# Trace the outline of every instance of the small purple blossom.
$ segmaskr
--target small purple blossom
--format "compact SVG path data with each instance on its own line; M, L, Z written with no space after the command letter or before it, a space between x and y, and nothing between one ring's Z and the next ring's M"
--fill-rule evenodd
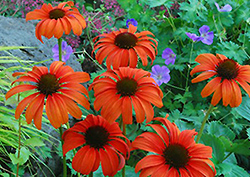
M168 83L170 79L170 74L169 76L170 71L166 66L162 66L162 67L158 65L156 65L152 67L151 77L156 81L157 85L159 85L159 86L163 83Z
M201 41L205 44L210 45L213 43L214 34L213 31L209 32L209 28L210 30L209 26L205 25L203 25L200 29L199 27L200 36L195 35L197 34L191 33L185 33L193 42L200 41Z
M166 48L163 52L162 54L162 58L165 59L165 64L168 65L171 63L172 64L174 64L175 63L176 55L172 50L171 48Z
M129 26L129 24L133 24L131 25L136 26L138 25L138 22L133 18L129 19L126 21L126 23L127 29Z
M209 32L208 32L210 28L208 27L210 26L204 25L199 29L199 31L200 33L202 38L204 38L200 40L205 44L210 45L213 43L214 34L213 31Z
M73 52L73 50L71 46L66 44L68 43L65 41L63 41L62 44L62 61L65 62L69 59L70 56ZM59 59L59 48L57 43L52 49L53 53L54 53L53 57L55 61L58 61Z
M197 34L191 33L186 32L185 34L194 42L199 41L203 38L202 37L195 35Z
M229 12L233 9L232 8L229 4L226 4L224 7L223 5L221 9L218 4L218 3L215 2L215 6L216 6L218 11L221 12Z

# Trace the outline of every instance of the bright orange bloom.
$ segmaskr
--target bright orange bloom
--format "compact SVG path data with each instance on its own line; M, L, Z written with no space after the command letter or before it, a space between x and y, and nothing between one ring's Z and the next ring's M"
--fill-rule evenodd
M87 89L79 83L85 82L90 80L89 74L82 72L75 72L71 67L67 66L62 66L66 63L59 61L54 61L50 67L50 71L48 71L48 68L43 66L39 67L34 66L32 71L26 72L17 72L13 74L14 77L23 75L12 83L12 84L16 82L32 82L35 84L24 84L16 86L10 89L6 94L6 100L10 97L18 93L35 89L35 93L32 94L22 100L18 105L15 112L15 118L18 119L25 108L28 105L25 115L27 123L30 124L34 118L34 123L37 128L41 129L42 116L44 105L45 103L45 108L47 116L50 122L54 128L59 128L63 124L68 123L68 113L74 117L80 119L82 114L81 110L74 101L81 105L87 109L91 108L88 101L83 94L88 95Z
M217 105L222 98L224 106L230 105L232 107L236 107L240 105L242 101L242 97L241 90L238 84L242 85L241 86L247 93L250 97L250 87L248 83L250 82L250 66L246 65L240 66L238 63L231 59L229 59L225 56L217 53L215 57L213 54L201 54L194 60L201 64L193 68L190 74L192 75L199 72L203 72L191 81L192 83L196 83L210 78L216 75L216 77L211 80L203 89L201 93L201 97L206 97L210 95L214 92L211 102L213 106Z
M72 161L72 166L76 171L86 175L92 172L97 170L101 162L102 169L104 176L114 176L125 164L125 158L129 158L129 151L130 143L128 139L123 135L121 130L118 125L118 123L114 123L110 124L104 118L100 116L88 115L85 120L77 123L71 128L65 131L62 137L64 141L63 148L63 152L64 156L69 151L82 145L83 145L75 155ZM126 139L127 143L126 142L122 139Z
M125 67L121 67L117 70L109 70L97 77L91 85L90 84L89 90L94 89L94 94L95 98L94 105L94 109L98 111L102 107L101 115L105 118L111 123L114 121L122 114L124 124L132 124L132 105L136 114L136 119L139 124L144 121L146 115L147 122L149 122L153 119L154 111L151 103L160 108L163 106L162 100L163 94L161 90L157 85L154 79L150 77L150 73L141 69Z
M175 124L170 122L167 118L167 114L166 118L162 118L158 117L153 119L159 121L167 128L168 132L166 130L162 125L158 124L147 124L151 127L157 132L155 133L149 132L143 133L140 135L133 141L132 146L133 149L140 149L151 152L157 153L153 155L148 155L138 162L135 168L135 172L138 173L141 169L140 177L181 177L215 177L216 171L213 162L208 158L212 158L212 148L208 146L201 144L196 144L194 140L194 136L198 134L193 130L185 130L181 132Z
M150 31L144 31L139 33L135 33L138 28L130 24L128 29L121 29L118 31L114 31L108 34L102 34L94 38L94 42L99 37L101 38L94 44L94 48L91 54L98 49L99 49L96 54L95 57L98 61L101 64L106 57L106 63L108 68L110 69L112 64L114 70L121 66L129 66L135 68L137 64L138 60L138 56L141 58L143 66L146 66L148 63L148 56L152 60L151 65L154 60L157 53L157 48L158 42L154 38L147 36L150 35L154 36Z
M58 39L62 37L64 31L67 36L70 32L72 28L74 34L78 36L82 35L82 29L86 28L86 23L84 18L74 6L74 3L71 1L67 1L69 2L65 2L59 3L59 5L53 8L51 4L43 4L42 8L40 9L35 9L34 11L30 12L26 15L26 21L31 20L42 20L37 24L36 29L36 37L43 43L42 39L42 35L49 39L53 36Z

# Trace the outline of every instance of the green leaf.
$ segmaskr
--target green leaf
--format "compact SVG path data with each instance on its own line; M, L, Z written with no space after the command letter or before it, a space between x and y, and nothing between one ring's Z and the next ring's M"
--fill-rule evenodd
M210 135L211 134L212 134L218 137L223 136L227 137L231 140L234 140L235 136L235 133L229 128L225 125L218 121L213 121L208 125L208 129L207 129Z
M0 46L0 51L7 50L20 49L30 48L34 48L36 47L32 47L18 46Z
M158 1L154 0L144 0L142 1L146 3L145 4L149 5L150 8L160 6L167 2L169 0L156 0ZM169 5L169 2L168 3Z
M218 175L229 173L232 171L232 166L231 165L233 164L229 163L218 163L220 164L216 164L217 174Z
M17 158L18 154L18 152L17 150L15 154L10 153L9 156L13 164L15 164L19 163L19 165L23 165L29 158L30 155L32 154L27 148L23 147L20 149L20 156L21 157Z
M213 153L213 157L217 159L217 161L221 162L222 161L223 161L225 154L225 148L221 140L217 137L213 135L209 134L203 134L201 138L202 142L206 145L212 147Z
M242 101L241 105L235 108L232 109L236 110L237 113L241 115L241 116L249 121L250 121L250 98L246 96L247 97L243 97L242 100Z
M249 173L248 173L242 168L237 165L233 164L230 164L231 168L231 171L230 171L226 173L224 173L224 177L248 177L250 176Z
M246 140L236 140L228 150L229 152L233 152L239 154L246 155L250 155L250 140L249 142L247 138Z
M247 131L248 139L250 139L250 128L249 128L245 131Z
M41 139L37 137L34 137L30 138L26 140L25 139L24 145L32 146L33 147L40 146L44 146L45 145Z

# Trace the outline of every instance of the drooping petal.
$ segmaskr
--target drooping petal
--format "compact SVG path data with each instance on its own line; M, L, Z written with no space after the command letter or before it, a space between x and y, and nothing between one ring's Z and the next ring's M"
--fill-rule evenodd
M65 156L67 152L82 145L86 142L84 136L82 134L72 131L65 131L64 134L63 139L64 143L62 148L63 150L63 155Z

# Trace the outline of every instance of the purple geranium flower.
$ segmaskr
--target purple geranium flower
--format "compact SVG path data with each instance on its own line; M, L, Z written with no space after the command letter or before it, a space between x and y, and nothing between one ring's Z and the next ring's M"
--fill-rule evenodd
M223 5L221 9L218 4L218 3L215 2L215 6L216 5L218 11L221 12L229 12L233 9L232 8L229 4L226 4L224 7Z
M167 48L163 51L162 56L162 58L166 59L165 62L166 66L167 65L171 64L169 63L174 64L175 63L176 55L172 50L171 48Z
M152 67L151 77L154 79L159 86L163 83L165 83L169 82L170 78L170 74L169 76L170 71L166 66L162 66L162 67L158 65L156 65Z
M65 41L63 41L62 44L62 61L65 62L69 59L70 56L73 52L73 50L71 46L66 44L68 43ZM52 49L53 53L54 53L53 57L55 61L58 61L59 59L59 48L57 43Z
M210 26L204 25L199 29L199 33L200 32L202 38L201 40L204 44L211 45L213 42L214 35L213 31L209 32L208 32L210 28L208 27Z
M127 29L129 26L129 24L133 24L131 25L136 26L138 25L138 22L133 18L129 19L126 21L126 23Z
M194 42L199 41L203 38L202 37L195 35L197 34L191 33L186 32L185 34Z

